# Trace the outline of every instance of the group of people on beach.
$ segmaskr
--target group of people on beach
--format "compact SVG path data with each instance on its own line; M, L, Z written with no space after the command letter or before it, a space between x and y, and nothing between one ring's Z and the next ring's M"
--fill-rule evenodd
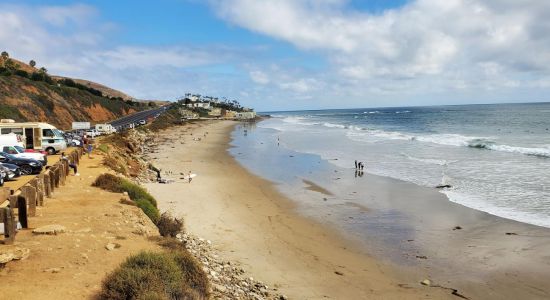
M157 176L157 178L156 178L158 183L170 183L170 180L165 179L161 177L161 170L153 167L152 170L156 172ZM190 182L191 184L192 179L195 175L192 176L192 172L190 170L187 177L185 177L185 176L180 179L187 179L189 184ZM173 173L172 171L165 171L165 174L170 175L174 174ZM185 175L182 173L180 173L180 175ZM173 180L172 181L173 183Z
M363 175L364 163L362 162L358 162L356 159L355 161L355 177L362 177Z

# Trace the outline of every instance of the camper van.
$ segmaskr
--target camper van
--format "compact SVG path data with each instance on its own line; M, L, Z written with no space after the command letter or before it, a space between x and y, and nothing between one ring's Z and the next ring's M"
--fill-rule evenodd
M46 123L36 122L17 123L10 119L2 119L0 122L0 135L4 135L15 134L23 137L23 144L26 149L45 150L50 155L66 149L67 145L65 139L60 131L52 125Z

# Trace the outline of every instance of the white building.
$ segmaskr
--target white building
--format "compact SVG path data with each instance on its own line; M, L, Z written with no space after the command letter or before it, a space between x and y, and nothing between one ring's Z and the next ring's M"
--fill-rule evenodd
M235 118L239 120L250 120L255 118L256 117L256 113L252 111L247 111L249 112L239 112L235 113Z

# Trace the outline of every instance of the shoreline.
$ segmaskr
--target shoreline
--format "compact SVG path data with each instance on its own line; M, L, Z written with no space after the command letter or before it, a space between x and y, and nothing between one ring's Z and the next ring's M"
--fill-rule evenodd
M299 299L314 299L324 297L335 299L375 297L391 298L453 298L447 288L456 289L467 297L497 298L503 295L525 296L527 283L531 281L533 286L538 286L541 281L537 271L521 273L514 283L509 276L499 276L493 271L503 260L484 262L483 255L502 255L505 251L493 248L501 244L477 245L484 238L491 237L491 233L511 224L508 220L484 223L479 221L479 216L473 219L478 223L453 235L454 240L449 240L449 247L461 249L474 240L474 246L465 253L466 259L457 258L452 261L468 264L479 261L488 269L486 274L468 273L459 269L457 275L433 272L435 269L451 265L445 263L445 256L437 263L432 263L432 257L442 256L438 248L430 252L428 260L421 259L411 265L391 263L377 255L365 254L360 245L354 242L337 230L300 213L295 202L279 192L278 188L271 182L253 174L228 153L234 124L218 125L215 121L167 130L161 136L171 136L172 141L159 147L160 158L152 161L164 170L181 170L185 175L190 169L199 176L189 185L180 183L166 185L148 184L148 188L159 201L159 208L184 216L190 232L212 240L224 258L241 262L249 273L278 288L278 292ZM330 193L323 185L306 177L305 182L311 192ZM534 298L548 296L548 291L527 288L527 294ZM211 131L201 142L192 141L188 127L192 127L196 135ZM419 284L426 277L446 288L430 288ZM433 240L419 239L418 243L427 249L436 246ZM514 258L516 264L528 262L524 270L534 264L527 257ZM386 184L393 182L385 178L369 175L370 180L378 180ZM546 238L537 249L538 253L549 245ZM185 153L186 160L178 162L178 153ZM369 211L370 207L359 206L362 211ZM166 199L176 194L178 199ZM516 240L514 248L522 245ZM464 207L465 211L471 213L472 209ZM417 257L425 257L423 253L417 253ZM387 233L377 232L381 237ZM187 197L194 198L182 202ZM510 258L509 252L504 257Z

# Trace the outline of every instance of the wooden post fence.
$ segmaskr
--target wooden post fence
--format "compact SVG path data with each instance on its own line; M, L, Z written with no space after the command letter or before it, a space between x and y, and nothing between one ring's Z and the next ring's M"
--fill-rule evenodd
M45 197L51 198L54 190L61 185L65 185L66 181L66 177L70 174L69 162L65 160L60 160L43 173L37 176L18 190L14 191L6 187L0 188L0 221L4 226L4 235L3 244L11 244L14 242L18 221L22 228L29 228L28 217L32 217L36 216L36 206L44 206ZM83 154L83 148L77 148L69 154L68 158L73 163L78 165ZM17 222L16 219L15 209L17 209Z

